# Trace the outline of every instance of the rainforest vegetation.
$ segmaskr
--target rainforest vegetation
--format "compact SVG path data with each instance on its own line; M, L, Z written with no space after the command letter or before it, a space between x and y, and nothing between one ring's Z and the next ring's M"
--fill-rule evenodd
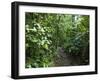
M84 65L88 65L89 63L89 17L88 15L70 14L46 13L34 13L26 12L25 15L25 56L26 54L25 61L25 67L28 68L34 68L45 67L43 68L50 67L67 66L73 66Z

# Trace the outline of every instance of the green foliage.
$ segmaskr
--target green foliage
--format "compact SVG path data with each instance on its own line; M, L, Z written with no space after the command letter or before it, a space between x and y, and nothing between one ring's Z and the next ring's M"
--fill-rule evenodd
M75 55L79 55L83 60L81 64L85 64L85 60L89 59L87 58L83 58L87 55L84 54L87 54L88 56L88 51L85 49L89 49L89 16L83 15L73 15L59 14L35 13L26 13L25 16L25 35L26 43L25 41L26 57L26 68L30 68L35 67L33 68L40 67L48 67L55 66L53 58L54 59L57 55L57 48L60 47L64 48L64 50L66 54Z

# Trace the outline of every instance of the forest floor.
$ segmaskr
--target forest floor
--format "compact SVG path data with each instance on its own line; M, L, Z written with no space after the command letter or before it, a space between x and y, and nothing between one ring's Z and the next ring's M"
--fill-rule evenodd
M67 54L65 53L63 48L61 47L59 47L58 50L58 55L57 56L54 60L54 65L57 66L72 66L79 65L80 64L80 60L79 56L75 55L71 56L73 55Z

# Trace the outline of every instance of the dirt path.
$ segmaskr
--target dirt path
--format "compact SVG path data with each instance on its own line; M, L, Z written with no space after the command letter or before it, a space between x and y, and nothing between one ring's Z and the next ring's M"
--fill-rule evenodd
M63 48L59 47L58 48L58 55L55 59L54 62L56 67L57 66L68 66L79 65L80 59L78 56L72 56L68 54L65 53Z

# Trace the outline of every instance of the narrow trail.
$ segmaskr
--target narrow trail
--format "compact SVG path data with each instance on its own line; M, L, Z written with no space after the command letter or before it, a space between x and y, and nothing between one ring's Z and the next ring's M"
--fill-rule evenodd
M55 66L72 66L79 65L80 60L79 56L74 56L76 55L72 56L70 55L65 53L63 48L62 47L58 47L58 52L57 50L58 54L57 56L54 60L54 61Z

